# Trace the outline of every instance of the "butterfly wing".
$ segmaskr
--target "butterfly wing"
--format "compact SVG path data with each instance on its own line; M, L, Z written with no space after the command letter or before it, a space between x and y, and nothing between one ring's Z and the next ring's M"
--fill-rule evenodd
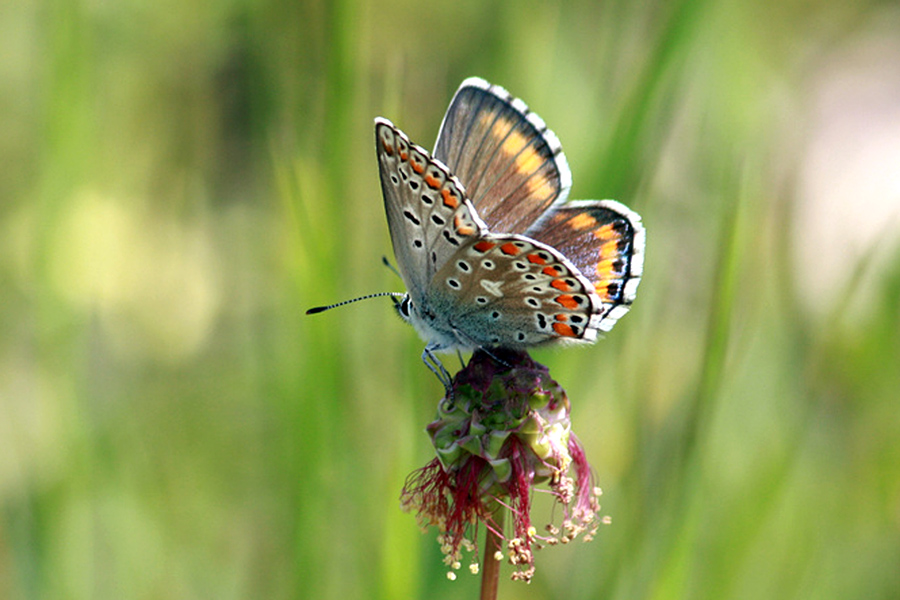
M407 136L386 119L375 119L376 147L386 214L395 255L401 275L414 301L419 302L434 275L468 238L483 235L486 231L485 226L466 197L463 187L442 163L433 159L427 151L409 141Z
M438 135L434 156L447 165L465 186L469 197L481 217L492 231L523 233L553 204L565 200L571 185L571 173L557 137L536 114L530 111L525 103L513 97L502 87L494 86L479 78L471 78L464 81L451 102Z
M607 201L573 201L561 206L554 206L528 231L527 235L560 251L591 282L602 304L598 328L607 332L630 307L642 274L645 232L639 215L617 202Z
M446 324L464 344L473 347L499 347L521 349L558 341L594 341L604 307L590 282L580 274L577 268L554 248L520 235L487 235L469 240L435 276L429 288L428 303L446 317Z

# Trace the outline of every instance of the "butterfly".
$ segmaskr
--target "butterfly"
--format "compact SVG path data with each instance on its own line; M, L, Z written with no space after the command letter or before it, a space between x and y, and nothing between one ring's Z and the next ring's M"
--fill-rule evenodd
M395 304L401 317L412 324L426 343L423 360L447 386L449 378L434 352L500 348L517 350L568 342L595 342L599 332L608 332L631 305L642 274L645 234L639 215L614 200L565 202L573 180L558 138L524 102L480 78L467 78L459 87L442 122L433 154L413 142L386 118L375 118L376 151L387 220L398 269L408 291Z

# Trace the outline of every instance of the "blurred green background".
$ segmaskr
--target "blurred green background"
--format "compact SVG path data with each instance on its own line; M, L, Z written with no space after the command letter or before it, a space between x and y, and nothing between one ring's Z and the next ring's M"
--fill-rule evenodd
M433 457L423 426L432 418L442 388L419 360L422 343L383 299L307 318L307 307L403 286L379 261L390 251L374 157L372 118L386 115L425 147L431 147L444 110L462 78L479 74L525 100L559 135L574 173L573 198L618 198L642 214L649 233L645 276L632 311L595 347L535 352L570 393L575 426L604 489L604 513L613 518L592 543L542 550L531 586L501 580L500 597L530 599L797 598L900 598L900 70L900 3L873 0L521 2L300 1L4 1L0 21L0 599L474 598L478 577L447 582L433 531L423 536L397 503L405 476ZM533 519L545 523L550 508L539 501Z

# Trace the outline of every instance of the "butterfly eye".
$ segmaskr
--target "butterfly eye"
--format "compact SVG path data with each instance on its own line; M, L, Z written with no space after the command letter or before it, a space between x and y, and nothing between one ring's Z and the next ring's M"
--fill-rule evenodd
M401 317L405 319L409 319L410 315L411 306L411 302L408 296L405 296L400 302L395 305L397 310Z

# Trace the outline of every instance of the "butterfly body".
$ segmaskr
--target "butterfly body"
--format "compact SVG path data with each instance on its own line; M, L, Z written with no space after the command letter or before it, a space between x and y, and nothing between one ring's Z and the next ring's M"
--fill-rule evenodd
M446 114L433 154L410 142L406 135L385 118L375 119L376 147L387 219L399 271L408 291L396 307L427 342L426 353L494 347L521 349L562 342L594 342L599 331L608 331L632 302L642 270L644 231L638 215L615 201L565 202L572 178L557 138L523 102L478 78L463 81Z

